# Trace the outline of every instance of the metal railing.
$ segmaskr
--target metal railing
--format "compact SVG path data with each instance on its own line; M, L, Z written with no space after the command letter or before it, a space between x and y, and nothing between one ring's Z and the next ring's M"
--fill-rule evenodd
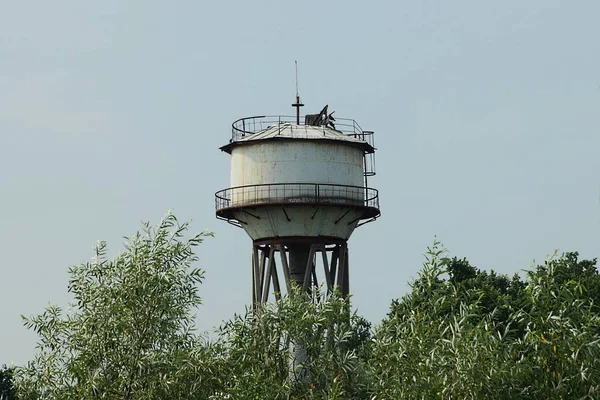
M215 195L216 210L256 205L289 203L295 204L348 205L367 208L379 212L379 203L378 190L371 188L358 186L312 183L278 183L276 184L264 184L233 187L218 191Z
M313 128L320 128L324 131L331 129L324 126L316 126L304 125L303 122L305 117L301 116L300 120L301 124L297 125L295 116L255 116L238 119L232 123L232 133L231 142L237 141L269 128L276 127L280 133L282 128L289 124L290 129L297 130L307 130L307 127ZM335 118L335 130L347 136L355 138L366 142L374 148L373 131L363 131L356 121L352 119Z

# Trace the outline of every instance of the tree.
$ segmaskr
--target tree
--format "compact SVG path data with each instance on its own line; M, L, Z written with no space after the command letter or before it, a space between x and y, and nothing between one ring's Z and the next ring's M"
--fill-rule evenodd
M595 308L593 296L588 296L582 281L571 278L591 269L591 262L583 262L584 268L579 268L576 258L570 253L548 260L543 268L538 267L528 274L525 282L482 272L468 265L466 260L450 260L438 243L428 250L427 260L410 293L398 301L393 302L389 316L376 332L369 365L374 377L371 394L377 398L507 398L526 399L549 398L597 398L600 394L600 317Z
M0 400L16 400L17 398L13 386L13 377L14 373L12 368L9 368L4 365L0 369Z
M181 398L181 393L203 395L200 391L193 391L203 379L210 379L210 370L196 371L203 364L196 358L207 349L202 340L193 335L193 311L201 302L196 286L203 281L203 271L192 266L197 259L192 250L210 233L200 233L188 239L183 238L189 224L179 224L174 215L168 214L155 228L145 223L142 230L127 240L124 251L111 261L106 259L107 247L103 241L96 247L94 260L71 268L68 289L74 299L71 312L65 314L59 307L51 306L40 315L24 319L25 326L39 334L38 350L34 360L18 371L18 387L22 398L65 399L148 399Z
M187 227L170 214L154 228L147 225L126 242L125 251L109 262L106 258L106 243L99 243L94 261L71 268L68 288L74 298L73 310L67 313L54 306L24 323L39 335L38 350L32 362L15 370L15 385L20 399L262 399L437 398L448 399L511 398L520 399L559 398L600 398L600 318L599 299L600 279L595 260L579 260L577 253L566 253L528 271L523 279L480 270L465 259L451 258L438 242L428 249L423 267L407 295L392 302L388 316L372 332L370 323L351 311L350 299L334 293L318 301L295 289L274 304L264 304L224 324L212 342L193 332L193 310L201 303L196 289L204 274L192 264L198 259L192 251L209 233L184 238ZM294 369L289 357L299 348L303 350L301 370ZM5 370L1 383L10 386L11 370Z
M600 275L597 268L597 259L587 260L579 260L579 252L568 252L557 258L552 258L546 261L543 265L539 265L533 270L528 272L530 279L536 279L541 276L552 274L554 285L564 285L570 283L576 283L581 285L581 292L578 297L591 300L594 304L594 310L600 313Z
M218 398L245 399L332 399L368 398L368 381L364 359L360 354L369 337L369 324L362 318L350 312L350 299L334 294L321 301L315 301L306 294L296 290L289 296L284 297L275 304L264 304L254 312L249 311L243 316L237 316L222 327L220 331L221 358L223 362L219 379L223 382ZM290 346L292 340L301 344L307 356L302 369L308 379L298 379L291 367Z

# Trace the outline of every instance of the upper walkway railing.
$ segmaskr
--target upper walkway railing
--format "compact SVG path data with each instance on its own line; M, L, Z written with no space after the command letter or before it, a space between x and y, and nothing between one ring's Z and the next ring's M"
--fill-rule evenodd
M238 119L232 123L232 133L231 142L238 141L259 132L269 128L276 127L280 129L286 124L290 124L292 130L312 128L310 129L319 128L325 131L331 129L324 126L303 125L304 115L300 117L301 125L296 125L296 116L255 116ZM335 125L335 130L343 134L363 141L374 147L373 131L363 131L356 121L352 119L336 118L334 123Z

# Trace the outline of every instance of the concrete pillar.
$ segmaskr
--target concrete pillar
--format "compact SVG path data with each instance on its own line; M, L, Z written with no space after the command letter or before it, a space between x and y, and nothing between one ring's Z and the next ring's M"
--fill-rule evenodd
M304 279L309 260L310 250L310 245L292 245L288 247L289 249L289 258L290 280L294 281L299 287L303 286ZM290 366L291 368L290 375L293 379L297 379L305 382L308 381L307 373L301 365L306 363L308 359L305 346L297 342L292 338L290 342Z
M310 251L310 245L293 245L288 247L289 249L289 259L290 279L298 284L301 288L303 285L305 275Z

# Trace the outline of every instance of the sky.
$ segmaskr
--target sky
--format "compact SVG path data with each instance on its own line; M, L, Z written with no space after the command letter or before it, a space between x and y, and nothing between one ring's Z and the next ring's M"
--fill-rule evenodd
M600 23L600 2L543 0L490 2L460 1L397 1L293 2L271 1L206 2L106 1L96 3L58 0L51 2L4 2L0 12L0 364L24 363L33 357L36 335L22 326L21 316L41 313L48 304L68 305L68 267L89 260L98 240L106 240L113 254L122 249L123 238L139 230L141 221L157 222L171 208L180 220L191 220L192 231L210 230L216 234L198 248L199 264L207 273L199 289L204 302L197 312L198 329L206 332L244 310L251 300L251 241L242 230L214 218L214 192L229 186L229 155L217 149L230 139L231 123L238 118L255 115L291 115L295 92L294 60L299 62L299 86L305 112L318 112L326 103L337 117L353 118L365 129L375 131L377 174L368 184L380 190L381 219L359 228L350 239L350 286L357 311L375 324L385 317L392 299L404 296L424 261L423 254L436 238L448 248L450 256L466 257L473 265L511 275L539 263L555 251L579 251L582 258L597 258L600 221Z

